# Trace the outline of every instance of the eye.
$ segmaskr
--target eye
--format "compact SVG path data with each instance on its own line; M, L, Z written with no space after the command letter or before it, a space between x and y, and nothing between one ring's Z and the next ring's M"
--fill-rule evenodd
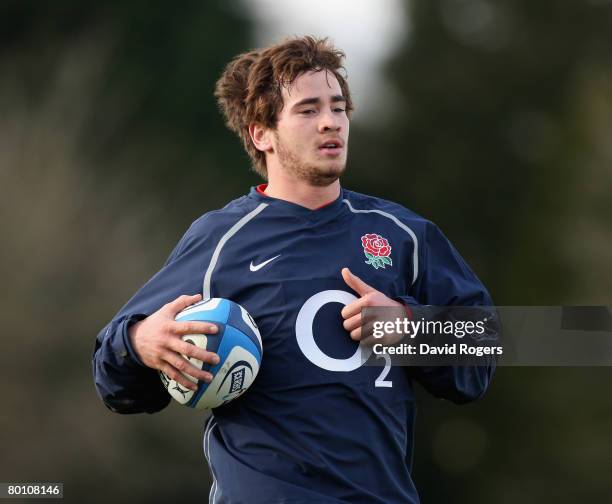
M312 109L308 109L300 111L300 114L305 115L311 115L315 113L316 112Z
M333 111L336 112L341 113L345 112L345 109L343 108L334 108Z

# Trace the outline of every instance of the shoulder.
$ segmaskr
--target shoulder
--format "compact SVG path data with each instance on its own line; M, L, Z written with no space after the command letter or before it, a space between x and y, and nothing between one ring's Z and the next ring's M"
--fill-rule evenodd
M206 212L195 220L192 223L184 234L174 251L172 257L177 257L188 252L204 248L208 249L212 243L216 243L237 222L251 211L248 205L248 199L245 195L230 202L222 208Z
M437 226L431 221L404 206L386 199L371 195L368 195L344 189L344 196L345 203L353 213L377 213L395 221L400 225L405 226L415 233L418 237L424 237L433 231L438 230Z
M224 233L249 212L248 199L245 195L230 202L222 208L209 211L205 213L192 222L185 236L194 239L213 236L219 233Z

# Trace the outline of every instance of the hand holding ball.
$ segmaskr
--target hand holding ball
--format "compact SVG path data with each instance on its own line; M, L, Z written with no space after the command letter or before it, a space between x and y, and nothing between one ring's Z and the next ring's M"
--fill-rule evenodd
M262 356L262 345L260 333L250 314L241 306L229 300L220 298L207 299L188 307L176 315L175 320L179 322L193 321L214 323L219 329L216 334L192 334L181 337L185 342L195 345L207 351L216 353L219 357L219 363L214 366L194 358L183 357L196 367L213 375L213 380L209 383L184 374L191 381L199 385L196 391L188 389L160 371L162 382L174 399L186 406L199 409L215 408L236 398L246 391L253 382L259 370Z

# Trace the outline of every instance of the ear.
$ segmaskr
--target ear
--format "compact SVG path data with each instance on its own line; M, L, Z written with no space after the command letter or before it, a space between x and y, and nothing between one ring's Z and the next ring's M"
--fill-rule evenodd
M253 143L258 150L264 152L269 152L273 149L272 138L272 131L268 128L259 123L251 123L249 126L249 134Z

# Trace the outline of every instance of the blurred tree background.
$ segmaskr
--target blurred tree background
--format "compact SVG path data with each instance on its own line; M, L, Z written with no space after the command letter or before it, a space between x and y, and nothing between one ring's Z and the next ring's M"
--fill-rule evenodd
M258 182L238 141L224 127L212 96L215 79L232 56L255 45L253 23L240 2L183 2L179 8L145 3L39 2L6 0L0 7L0 173L2 316L5 334L1 363L7 385L0 423L0 481L64 481L66 498L74 501L202 499L210 483L200 445L203 417L173 405L159 414L124 417L107 412L95 395L89 366L96 333L159 266L188 225L204 211L220 207ZM386 76L395 91L384 119L369 127L367 117L353 123L346 187L397 201L438 223L502 305L611 304L612 246L612 3L602 0L413 0L405 5L410 35L388 64ZM461 408L422 395L417 427L414 474L424 502L513 502L602 503L611 495L612 405L603 392L612 379L609 368L502 368L485 401Z

